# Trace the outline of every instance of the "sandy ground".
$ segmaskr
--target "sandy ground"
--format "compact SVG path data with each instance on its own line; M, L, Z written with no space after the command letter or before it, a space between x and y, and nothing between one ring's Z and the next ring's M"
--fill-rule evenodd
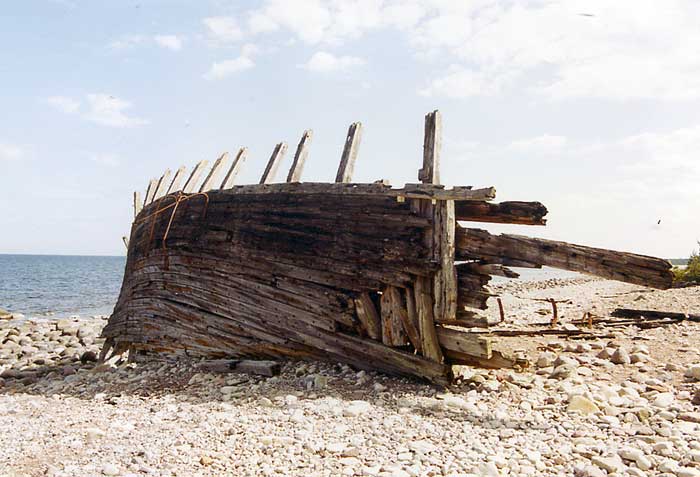
M700 365L700 323L687 322L646 330L635 327L594 330L605 337L585 340L545 337L503 339L502 346L528 354L533 366L523 371L460 369L463 380L448 389L353 369L335 363L285 362L281 376L270 378L202 373L195 362L158 360L120 365L97 364L92 361L101 344L98 335L103 319L37 323L0 322L0 476L90 476L94 475L215 476L221 475L378 476L635 475L700 476ZM572 301L558 306L563 324L579 318L588 310L601 317L617 306L700 313L700 287L659 292L604 280L574 279L500 286L506 313L505 329L550 320L551 306L532 297Z

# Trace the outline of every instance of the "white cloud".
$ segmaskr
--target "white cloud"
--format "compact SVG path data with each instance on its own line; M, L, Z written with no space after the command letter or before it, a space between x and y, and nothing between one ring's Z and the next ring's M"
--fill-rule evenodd
M74 113L78 111L80 107L80 101L74 99L69 97L61 96L53 96L46 99L47 103L62 112L69 114Z
M108 154L95 154L89 157L89 160L98 164L110 167L117 167L120 163L118 155L106 153Z
M493 75L486 71L466 69L458 65L451 65L448 69L448 73L444 76L433 79L427 87L418 91L421 95L429 97L440 96L459 99L466 98L473 96L482 96L498 94L510 81L509 75L505 74L498 76Z
M321 51L315 53L304 66L307 69L314 72L327 73L347 70L365 64L365 60L361 58L352 56L336 56L327 52Z
M543 135L531 138L513 141L510 146L512 149L522 151L545 152L553 152L562 149L567 143L567 138L563 136L545 134Z
M169 49L173 51L177 51L181 50L182 46L182 40L178 36L174 35L154 35L154 41L161 47Z
M110 48L116 50L122 50L132 48L144 42L146 38L140 35L124 35L118 39L111 42L109 45Z
M125 111L132 107L131 103L127 101L111 95L101 93L99 94L87 94L88 111L82 115L87 120L103 125L112 127L123 128L133 127L148 124L147 120L137 117L128 116Z
M255 63L248 56L240 56L234 59L225 60L220 62L215 62L203 77L208 80L217 80L222 79L231 75L254 67Z
M232 17L220 16L215 17L210 17L203 19L203 23L207 28L207 32L211 40L222 43L229 43L238 41L243 37L243 33L236 19Z
M7 143L0 141L0 161L16 161L22 159L25 155L25 150L21 147L17 145L13 144Z

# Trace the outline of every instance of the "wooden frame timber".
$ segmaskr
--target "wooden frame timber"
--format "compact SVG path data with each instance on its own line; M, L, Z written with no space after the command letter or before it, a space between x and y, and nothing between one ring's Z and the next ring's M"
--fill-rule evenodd
M664 289L671 285L670 264L662 259L513 235L493 235L481 229L463 227L457 221L544 225L547 209L538 202L494 202L495 188L445 187L439 183L442 116L437 110L426 115L422 166L417 176L420 183L394 188L385 182L351 183L362 130L360 122L350 125L335 183L301 182L303 167L308 158L311 130L304 131L285 182L273 183L287 147L286 141L276 145L258 185L233 184L248 152L240 147L218 188L217 176L224 171L227 153L221 155L200 185L206 161L198 163L180 190L186 169L179 168L168 188L169 171L150 182L146 194L134 193L134 220L129 238L127 264L119 298L103 334L107 340L101 356L121 350L149 353L168 353L211 358L312 358L348 363L356 367L421 378L446 385L452 378L452 365L501 366L516 362L494 349L496 334L469 329L486 321L479 314L494 296L487 287L492 275L518 277L508 266L540 267L546 265Z

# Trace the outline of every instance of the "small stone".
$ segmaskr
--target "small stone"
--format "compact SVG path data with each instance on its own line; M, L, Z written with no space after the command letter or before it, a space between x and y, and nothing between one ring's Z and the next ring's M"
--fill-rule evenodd
M603 470L596 466L591 465L587 465L583 470L582 475L585 477L606 477L607 473Z
M600 456L594 456L591 458L591 462L602 469L603 469L609 473L619 472L623 470L624 465L620 457L615 455L615 456L604 457Z
M656 394L653 401L653 405L657 407L666 408L670 406L674 401L674 397L673 393L668 392L666 393L660 393Z
M700 381L700 364L694 364L690 366L689 366L685 372L684 375L685 377L690 378L697 381Z
M576 372L577 367L575 365L567 364L563 364L556 367L550 375L551 379L552 378L564 379L569 377Z
M610 359L615 364L631 364L631 359L629 355L625 349L621 347L621 348L616 349Z
M200 464L204 466L208 466L212 464L213 463L213 459L210 456L206 455L202 455L200 459Z
M670 473L675 474L678 469L679 469L679 465L675 461L668 459L662 462L657 466L657 470L661 472L666 472Z
M80 359L81 363L85 364L89 362L97 362L98 358L97 354L93 351L85 351L85 352L81 354Z
M567 407L567 412L579 412L585 415L598 412L600 411L599 407L593 402L587 398L580 395L578 395L571 398Z
M689 467L680 467L676 472L676 477L700 477L700 472L697 468Z
M369 411L370 407L369 403L365 401L358 400L356 401L352 401L349 406L345 407L343 410L343 415L347 417L356 417Z
M687 412L679 415L678 418L681 420L696 423L700 423L700 412Z
M102 470L102 474L108 476L116 476L120 474L120 470L119 469L116 465L107 463L109 464L107 464L103 465Z
M536 361L536 366L539 368L544 368L548 367L553 366L554 362L556 359L556 355L551 352L542 352L538 357Z

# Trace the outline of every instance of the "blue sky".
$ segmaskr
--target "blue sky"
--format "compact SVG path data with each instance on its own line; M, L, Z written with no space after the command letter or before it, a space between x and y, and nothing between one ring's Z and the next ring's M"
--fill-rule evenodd
M550 210L548 227L484 227L491 230L513 232L668 257L687 255L700 237L700 106L700 5L694 0L645 1L559 0L402 0L116 1L38 0L4 3L0 17L0 108L0 177L4 194L0 202L0 253L124 254L121 235L127 235L132 218L131 195L163 172L248 146L250 155L237 182L256 183L276 142L287 141L291 147L283 167L287 168L303 130L312 128L314 136L303 180L333 181L348 124L361 120L365 128L355 175L357 182L387 178L395 185L415 181L421 158L423 115L440 108L444 119L443 182L449 185L496 186L499 200L541 200Z

